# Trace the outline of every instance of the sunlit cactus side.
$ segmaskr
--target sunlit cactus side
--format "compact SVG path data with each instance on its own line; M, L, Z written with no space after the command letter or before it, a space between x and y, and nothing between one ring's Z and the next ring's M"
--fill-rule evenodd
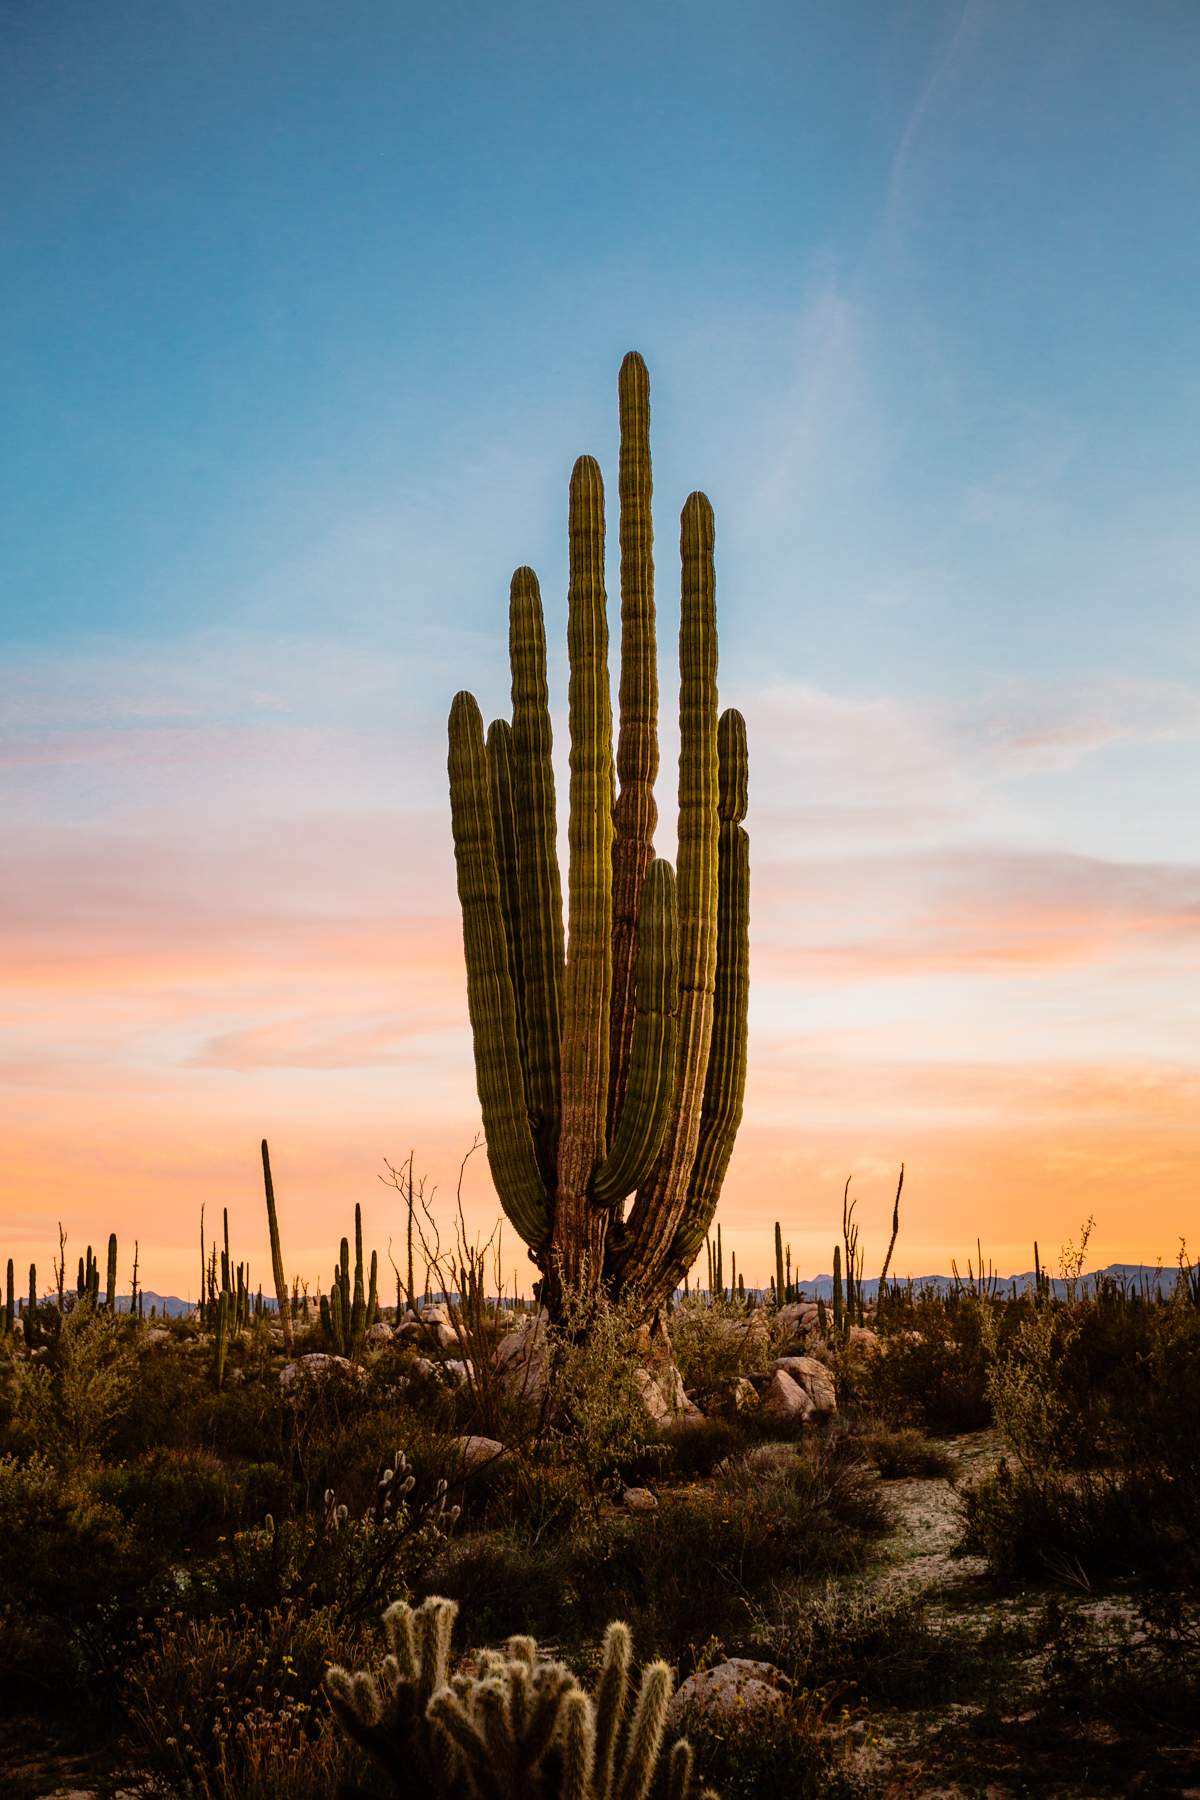
M604 566L604 489L596 461L581 456L570 481L568 622L570 767L566 949L557 847L544 622L537 578L527 567L514 572L510 593L511 717L487 729L472 695L457 694L449 718L449 785L477 1083L492 1174L503 1206L545 1276L542 1296L557 1308L565 1288L604 1284L653 1316L696 1259L714 1214L741 1115L746 1063L749 872L745 817L747 778L745 727L739 713L718 714L713 515L705 495L691 494L681 513L679 844L675 869L653 857L658 740L648 376L641 357L630 353L619 376L621 643L615 762Z
M231 1296L228 1287L223 1287L217 1305L213 1354L215 1384L218 1390L223 1387L231 1324Z
M841 1245L835 1245L833 1252L832 1297L833 1320L835 1332L840 1334L844 1327L841 1254Z
M663 1759L667 1712L674 1684L669 1666L659 1661L646 1666L628 1723L632 1645L627 1625L615 1621L606 1630L596 1690L588 1694L562 1662L541 1659L532 1637L512 1636L503 1651L483 1651L470 1656L472 1673L449 1674L449 1648L457 1605L435 1596L416 1608L397 1602L383 1616L390 1650L377 1674L331 1667L325 1679L333 1713L347 1734L368 1753L394 1796L420 1791L461 1800L481 1795L493 1800L645 1800L661 1771L671 1800L715 1800L710 1791L695 1789L693 1751L681 1738Z
M290 1354L293 1348L293 1332L287 1285L282 1253L275 1196L267 1140L263 1138L261 1149L273 1275L279 1319L286 1351Z

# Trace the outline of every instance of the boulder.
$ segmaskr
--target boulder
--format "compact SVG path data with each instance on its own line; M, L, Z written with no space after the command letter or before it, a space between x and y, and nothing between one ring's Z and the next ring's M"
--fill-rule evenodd
M393 1340L393 1328L384 1321L379 1320L367 1330L365 1340L367 1345L373 1347L384 1347Z
M673 1696L668 1709L668 1721L673 1728L682 1725L689 1714L715 1716L725 1724L782 1706L780 1686L783 1680L782 1672L770 1663L735 1657L687 1678Z
M813 1357L794 1355L776 1359L771 1365L772 1371L782 1371L791 1377L808 1395L815 1409L822 1411L837 1411L836 1390L833 1375L827 1366Z
M466 1386L473 1379L474 1369L470 1360L456 1359L447 1359L440 1366L444 1378L452 1387L459 1388Z
M505 1454L505 1447L497 1440L482 1435L461 1435L451 1440L460 1462L467 1472L494 1463Z
M752 1381L744 1376L737 1376L727 1391L728 1408L735 1413L742 1414L756 1410L760 1404L758 1393Z
M624 1490L623 1502L627 1511L635 1514L652 1512L658 1508L657 1498L645 1487L631 1487Z
M773 1372L762 1396L761 1405L763 1412L774 1418L801 1421L808 1419L816 1409L807 1391L785 1370L777 1368Z
M535 1404L540 1403L546 1391L549 1348L547 1339L548 1313L543 1308L526 1318L498 1342L494 1355L493 1367L500 1383L510 1394Z
M868 1356L877 1353L880 1348L880 1340L875 1330L869 1327L853 1325L849 1328L847 1342L851 1353L858 1356Z
M818 1322L818 1309L815 1302L791 1302L778 1310L775 1316L777 1328L786 1341L793 1341L816 1329Z
M678 1369L672 1364L664 1364L653 1370L642 1368L635 1370L633 1378L648 1417L653 1424L662 1424L703 1418L701 1411L686 1395Z
M361 1382L366 1379L365 1369L342 1356L324 1353L309 1353L285 1365L279 1374L280 1387L287 1391L299 1390L309 1383L318 1384L329 1379L352 1378Z

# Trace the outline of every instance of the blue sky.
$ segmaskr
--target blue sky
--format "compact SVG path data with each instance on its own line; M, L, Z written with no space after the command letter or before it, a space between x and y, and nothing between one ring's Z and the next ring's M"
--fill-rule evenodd
M688 490L703 486L717 509L723 691L750 719L761 968L748 1132L759 1180L834 1183L837 1168L898 1163L948 1068L1069 1065L1121 1099L1123 1144L1161 1137L1161 1120L1128 1100L1127 1059L1167 1080L1179 1170L1200 1145L1178 1132L1198 1078L1200 883L1193 799L1200 770L1200 535L1194 493L1200 442L1200 12L1189 0L558 7L338 3L41 4L0 15L0 206L3 212L0 624L10 678L0 792L25 882L6 945L14 964L44 971L9 1018L6 1064L52 1113L70 1089L172 1070L197 1117L196 1060L256 1032L255 1070L306 1011L287 985L189 1013L176 982L165 1010L115 1015L109 989L60 1012L63 943L92 947L123 918L133 941L174 918L182 968L192 932L235 942L264 836L280 848L285 822L328 854L297 854L277 904L337 924L362 897L452 925L441 735L450 693L469 683L492 712L504 702L504 605L512 566L534 563L561 644L566 477L581 450L615 474L615 377L623 351L641 348L652 371L663 675L669 708L674 520ZM371 1060L404 1009L365 987L344 1004L371 1016L357 1049L282 1051L272 1079L303 1063L379 1083L375 1130L398 1080L392 1051ZM814 1068L845 1078L814 1127L823 1148L802 1167L769 1147ZM444 1059L445 1142L474 1105L458 1013L420 1041L422 1068ZM926 1087L866 1111L900 1063L926 1070ZM951 1136L974 1117L966 1100L934 1111ZM349 991L333 959L327 1007ZM1059 1184L1044 1157L1021 1178ZM66 1178L45 1165L46 1206Z

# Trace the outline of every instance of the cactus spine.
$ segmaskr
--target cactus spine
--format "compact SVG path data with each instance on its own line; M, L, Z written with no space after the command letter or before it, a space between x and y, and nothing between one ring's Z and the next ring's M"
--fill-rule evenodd
M503 1206L545 1276L544 1297L556 1307L566 1286L606 1285L635 1297L645 1316L653 1316L696 1258L713 1218L741 1114L746 1062L749 864L745 829L747 762L744 722L736 712L717 717L713 510L702 493L689 497L681 517L679 849L675 871L653 856L658 740L648 376L640 356L628 355L620 376L621 656L615 775L604 568L604 494L599 468L589 456L578 459L570 483L568 613L570 760L566 957L556 839L544 623L537 580L530 569L517 569L510 588L511 723L496 720L487 731L472 695L457 694L448 721L450 799L477 1081L492 1174Z
M261 1148L273 1274L279 1316L285 1349L291 1355L293 1348L293 1330L280 1239L276 1206L267 1140L263 1138Z

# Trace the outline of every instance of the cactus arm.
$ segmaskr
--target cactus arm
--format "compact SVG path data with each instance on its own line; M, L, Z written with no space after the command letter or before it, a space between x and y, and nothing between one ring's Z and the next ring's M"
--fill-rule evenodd
M693 1262L714 1215L742 1114L746 1078L749 983L749 842L741 822L747 807L748 760L745 724L741 714L731 708L721 715L718 733L719 759L719 804L717 969L711 1045L688 1203L678 1234L674 1262L678 1275ZM777 1264L781 1261L777 1231Z
M550 1224L550 1208L534 1148L522 1079L516 1012L506 944L493 836L490 791L481 717L475 699L465 691L454 698L449 719L449 769L452 821L459 895L462 909L468 1007L474 1043L477 1084L491 1170L502 1206L521 1237L535 1250L546 1241Z
M564 972L564 947L561 882L559 868L545 633L541 597L535 573L525 566L516 570L511 579L509 632L512 700L511 766L519 874L520 966L524 984L523 1049L527 1095L543 1184L553 1191L561 1113L560 1065Z
M560 1280L570 1284L599 1256L604 1227L590 1201L592 1177L605 1148L609 1062L609 1011L611 996L612 740L604 569L604 496L599 467L592 457L579 457L571 476L569 514L570 583L568 601L570 764L568 926L561 1061L562 1111L553 1253Z
M639 923L636 980L637 1010L626 1089L613 1143L593 1182L596 1204L611 1207L626 1197L652 1172L669 1120L673 1094L678 1006L678 923L674 872L667 862L655 859L643 888Z
M527 1042L524 1015L524 984L521 961L519 852L513 786L511 749L512 733L508 721L498 718L487 728L486 751L493 824L493 836L500 887L501 905L517 1019L518 1043L520 1047L527 1105L533 1110L530 1100L527 1061Z
M614 811L613 884L613 958L608 1129L613 1138L628 1079L637 1006L636 988L638 929L642 890L654 855L653 842L657 816L654 789L659 759L657 728L658 695L654 587L651 460L649 442L649 377L642 357L633 351L624 358L619 375L620 455L619 461L621 625L619 716L616 769L621 786Z
M266 1203L268 1218L272 1268L279 1316L285 1349L291 1355L293 1348L293 1334L284 1265L282 1256L275 1197L269 1159L268 1143L264 1137L261 1145Z
M673 1111L657 1169L638 1193L628 1221L622 1258L624 1280L649 1295L662 1285L686 1204L697 1144L711 1041L715 982L718 897L718 779L714 533L712 509L704 494L692 493L681 514L680 731L677 890L679 913L680 1008Z

